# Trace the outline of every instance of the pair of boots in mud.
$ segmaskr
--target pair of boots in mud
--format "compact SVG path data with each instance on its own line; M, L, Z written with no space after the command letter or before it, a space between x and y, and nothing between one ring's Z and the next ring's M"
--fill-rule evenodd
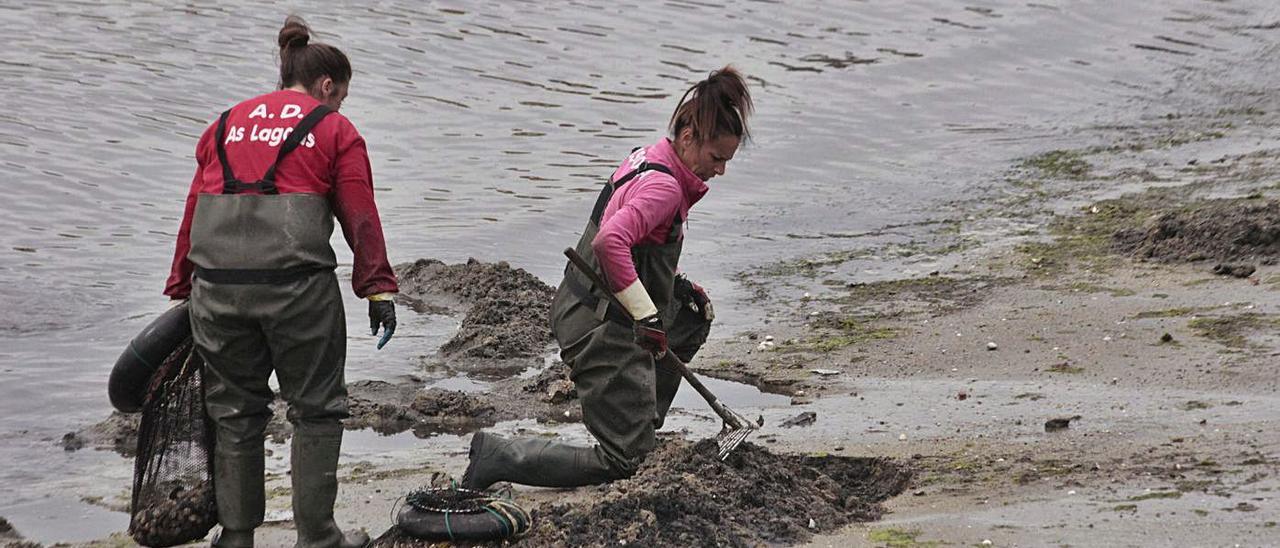
M295 548L360 548L369 545L369 536L363 532L343 533L334 520L333 510L338 488L336 472L342 436L340 427L335 431L328 429L319 432L295 431L291 452L292 480L292 505L297 533ZM254 544L254 530L264 522L265 507L264 464L265 457L262 442L254 443L217 445L214 458L214 482L218 497L219 520L223 527L213 540L211 546L218 548L252 548Z

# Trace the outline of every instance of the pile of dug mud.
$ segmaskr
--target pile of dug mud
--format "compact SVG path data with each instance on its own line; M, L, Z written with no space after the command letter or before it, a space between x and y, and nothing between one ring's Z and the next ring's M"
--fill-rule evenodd
M0 542L5 541L17 540L21 538L11 524L4 518L0 516Z
M126 414L114 410L108 418L100 422L65 434L59 443L65 451L75 451L86 448L98 450L113 450L122 456L129 458L136 457L141 413ZM292 436L292 427L286 419L286 404L282 399L276 398L271 405L273 415L265 431L267 438L279 442Z
M577 393L572 382L567 379L568 367L557 360L531 378L511 377L493 382L487 390L473 393L437 388L428 388L420 381L411 380L392 383L378 380L363 380L350 383L348 400L350 417L343 422L348 429L369 428L386 435L412 430L419 438L442 432L460 434L491 426L500 421L533 418L541 422L572 422L580 419L580 413L576 405Z
M815 533L832 531L852 522L877 520L883 512L879 503L905 490L911 478L911 471L889 459L775 454L750 442L739 447L725 462L718 461L715 441L663 440L633 478L605 486L603 494L585 502L569 504L548 504L534 511L534 529L515 544L519 546L751 546L789 544L807 541ZM428 545L391 529L374 546L403 548Z
M87 447L113 450L125 457L136 457L138 430L139 432L140 414L125 414L114 410L108 418L98 423L64 435L60 440L60 444L65 451L74 451Z
M423 389L420 383L402 383L396 384L375 380L362 380L350 384L348 402L350 417L343 422L348 429L368 428L385 435L400 433L411 429L423 436L439 432L463 433L494 424L500 419L510 419L510 414L499 413L487 398L466 393L435 388Z
M5 518L0 517L0 547L9 548L41 548L41 545L37 543L23 540L23 538Z
M1280 257L1280 201L1255 199L1221 199L1201 202L1192 207L1179 208L1155 214L1140 227L1118 230L1113 234L1118 250L1134 256L1167 262L1210 260L1225 261L1257 261L1268 264Z
M427 309L465 310L466 314L458 333L441 347L441 354L447 357L459 356L482 359L502 359L534 357L543 354L552 338L549 326L549 313L555 290L525 270L512 268L507 262L486 263L471 259L466 263L449 265L435 259L421 259L413 263L400 264L396 267L401 297L410 300L411 305Z
M481 394L427 387L423 381L413 378L390 382L378 380L360 380L348 384L348 402L350 417L343 421L347 429L370 429L385 435L411 431L420 438L443 432L462 434L495 424L499 421L532 418L542 422L574 422L580 419L576 389L568 377L568 367L557 360L531 378L511 377L494 382L489 390ZM105 420L66 434L59 443L67 452L88 448L115 451L126 457L135 457L140 414L114 413ZM272 404L273 416L267 427L267 434L273 441L280 442L292 436L292 426L288 423L285 403L278 397Z

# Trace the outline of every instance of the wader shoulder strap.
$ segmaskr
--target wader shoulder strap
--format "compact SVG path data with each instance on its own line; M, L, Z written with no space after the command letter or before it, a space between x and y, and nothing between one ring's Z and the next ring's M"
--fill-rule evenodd
M616 189L621 187L644 172L649 171L658 171L668 175L674 177L672 171L664 165L645 162L632 171L625 174L616 181L607 182L601 192L594 207L590 218L592 222L598 225L604 210Z
M225 126L231 110L224 111L220 117L215 134L217 154L223 170L224 185L223 194L236 194L246 190L255 189L265 194L279 194L275 181L277 167L284 157L297 148L323 118L334 111L323 104L318 106L309 113L295 126L280 148L276 159L260 180L254 183L245 183L237 179L229 164L225 148Z
M632 171L625 174L617 180L606 183L599 196L591 214L591 222L598 226L603 212L612 196L616 190L646 171L658 171L674 177L670 169L663 165L645 162ZM683 220L678 212L673 220L666 243L674 243L680 239L680 234Z
M222 167L224 183L224 194L228 186L235 186L239 184L228 162L224 145L225 139L225 129L226 121L232 109L228 109L221 114L218 123L215 134L217 154Z
M277 193L275 186L275 174L278 165L285 157L299 146L305 137L309 135L314 128L322 119L333 111L325 105L320 104L304 117L288 136L282 145L275 161L268 169L260 182L271 189L273 194Z

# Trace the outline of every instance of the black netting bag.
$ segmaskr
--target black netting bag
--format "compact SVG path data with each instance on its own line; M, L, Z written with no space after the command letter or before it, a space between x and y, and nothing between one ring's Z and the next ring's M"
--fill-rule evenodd
M217 522L217 511L213 480L214 428L205 411L202 362L189 337L173 351L156 371L149 384L142 412L135 465L129 532L132 538L142 546L165 547L187 543L204 537Z

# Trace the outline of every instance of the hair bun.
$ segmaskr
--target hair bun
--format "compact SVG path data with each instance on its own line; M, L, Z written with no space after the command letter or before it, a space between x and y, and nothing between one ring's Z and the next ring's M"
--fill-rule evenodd
M303 19L297 16L290 15L286 20L278 36L278 45L282 50L292 48L303 47L308 44L310 37L310 30Z
M741 73L729 65L711 72L706 79L699 81L687 90L678 103L669 125L672 137L678 137L682 129L690 128L695 139L704 140L726 135L750 138L747 120L753 110L750 93Z

